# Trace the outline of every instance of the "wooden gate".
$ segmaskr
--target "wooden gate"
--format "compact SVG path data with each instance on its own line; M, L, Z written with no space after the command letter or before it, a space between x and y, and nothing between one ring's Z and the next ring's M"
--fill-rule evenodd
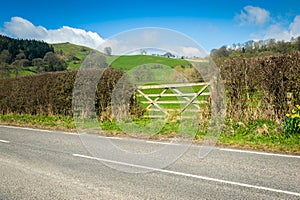
M149 115L147 116L153 118L156 117L162 117L169 116L170 113L175 113L178 115L182 114L184 111L193 112L199 112L200 104L207 104L210 93L208 89L209 83L202 82L200 83L189 83L173 84L155 85L151 85L137 86L137 96L140 100L140 102L145 111L160 112L164 113L166 115Z

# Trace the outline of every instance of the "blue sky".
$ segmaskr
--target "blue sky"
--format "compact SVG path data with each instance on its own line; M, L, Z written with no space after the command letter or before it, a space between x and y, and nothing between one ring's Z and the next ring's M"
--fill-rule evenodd
M230 45L234 43L241 43L251 39L263 39L274 38L280 40L288 40L292 37L300 35L300 0L278 0L270 1L266 0L238 1L205 0L182 1L172 0L174 1L153 0L149 1L135 0L128 1L124 0L87 1L61 1L55 0L42 2L40 1L26 0L28 1L6 1L2 2L2 8L0 14L0 33L10 36L20 38L29 38L40 39L50 42L62 42L68 40L72 42L94 47L93 44L98 45L101 41L121 32L129 29L147 27L159 27L173 29L182 33L190 37L202 46L209 52L212 48L218 48L223 45Z

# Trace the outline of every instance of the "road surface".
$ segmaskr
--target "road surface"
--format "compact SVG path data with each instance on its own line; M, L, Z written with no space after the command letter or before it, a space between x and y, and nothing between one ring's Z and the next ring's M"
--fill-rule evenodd
M163 169L135 164L125 157L118 159L109 159L109 152L103 151L104 158L92 155L83 144L82 140L78 135L61 132L37 130L4 126L0 126L0 199L127 199L209 199L300 199L300 156L296 156L220 148L215 148L209 155L202 159L198 158L199 146L193 146L181 157ZM141 140L114 138L114 142L121 148L136 148L143 149L152 148L166 144ZM151 169L148 173L127 173L121 170L116 170L120 166L134 170Z

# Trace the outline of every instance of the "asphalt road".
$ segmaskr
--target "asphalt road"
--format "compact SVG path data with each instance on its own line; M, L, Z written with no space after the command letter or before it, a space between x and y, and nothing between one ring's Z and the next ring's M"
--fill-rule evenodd
M83 138L75 134L0 126L0 199L131 199L227 199L300 199L300 156L295 156L249 151L244 151L220 148L216 148L202 159L198 158L199 146L191 146L186 153L170 165L160 168L158 164L137 159L129 153L120 155L113 151L109 150L108 141L112 141L115 146L128 152L140 153L151 152L166 145L162 143L118 138L108 139L101 137L91 136L92 140L88 142ZM172 156L172 150L178 149L181 145L174 145L173 149L169 149L168 155ZM98 145L100 149L93 150L89 145ZM168 157L161 157L162 161L167 161Z

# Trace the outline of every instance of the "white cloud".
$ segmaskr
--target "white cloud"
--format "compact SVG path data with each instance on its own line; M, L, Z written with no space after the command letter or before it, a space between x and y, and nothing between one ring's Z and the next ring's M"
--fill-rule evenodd
M295 17L293 22L291 23L289 27L290 31L290 35L293 37L296 37L300 35L300 15L299 15Z
M162 52L170 52L177 56L200 57L204 57L208 55L204 50L199 47L196 43L182 34L178 32L168 29L149 27L138 29L134 29L118 34L113 37L108 39L100 45L98 49L101 51L107 46L111 47L114 55L139 54L141 51L141 49L145 49L149 53L157 51Z
M64 26L58 29L48 30L42 26L36 26L29 21L20 17L12 17L10 22L6 22L4 25L4 33L7 35L16 36L14 37L22 38L42 40L49 43L57 43L68 42L79 45L87 46L92 48L96 48L104 41L97 33L81 29Z
M137 41L140 41L140 45L130 39L126 40L117 40L121 38L112 38L114 39L109 39L107 40L99 46L98 50L103 51L104 51L104 48L108 46L112 48L113 52L113 54L120 55L129 55L140 54L141 50L143 49L147 51L147 53L156 52L161 52L161 54L166 52L170 52L173 54L177 56L198 57L205 57L209 54L208 53L198 48L190 46L177 46L175 42L174 44L176 45L170 46L165 46L162 44L156 45L160 47L161 48L156 48L156 46L150 46L150 45L149 41L145 41L139 40ZM137 34L136 37L138 37Z
M58 29L47 29L42 26L37 26L27 20L20 17L12 17L11 21L4 23L4 31L5 35L18 37L19 38L24 38L42 40L49 43L57 43L68 42L93 48L102 51L105 47L110 46L112 49L114 55L121 55L132 54L136 52L140 53L141 49L157 49L161 51L170 52L178 56L199 57L203 57L207 56L207 52L198 48L195 43L178 32L167 29L155 28L151 28L135 29L118 34L113 37L106 40L103 40L97 33L67 26L64 26Z
M262 26L266 24L270 19L270 15L269 11L259 7L255 7L249 5L244 7L240 14L236 15L235 17L240 23L240 25L257 25Z
M182 55L190 57L204 57L208 55L206 53L202 51L202 53L198 48L192 47L181 47L181 55Z
M259 38L268 39L272 39L288 41L293 37L295 38L299 36L300 36L300 15L296 16L295 17L293 21L287 27L285 23L285 22L280 21L276 20L276 18L271 19L270 14L270 12L265 9L248 5L244 7L240 14L236 15L235 19L239 21L240 25L244 26L249 25L263 26L264 25L269 24L268 26L264 26L263 29L258 32L250 34L250 37L255 39Z
M288 28L286 28L284 27L278 23L270 26L266 31L265 34L264 39L268 39L272 38L278 40L282 40L289 41L293 36L294 38L300 36L300 15L299 15L295 17L292 23L291 22Z
M8 34L11 34L17 37L24 38L40 38L46 35L47 34L47 30L44 27L40 26L35 26L30 22L27 20L20 17L12 17L10 22L5 22L4 27L5 32L8 32Z
M287 30L279 24L276 24L269 26L265 33L264 39L269 39L284 40L286 41L291 39L291 37L289 31Z

